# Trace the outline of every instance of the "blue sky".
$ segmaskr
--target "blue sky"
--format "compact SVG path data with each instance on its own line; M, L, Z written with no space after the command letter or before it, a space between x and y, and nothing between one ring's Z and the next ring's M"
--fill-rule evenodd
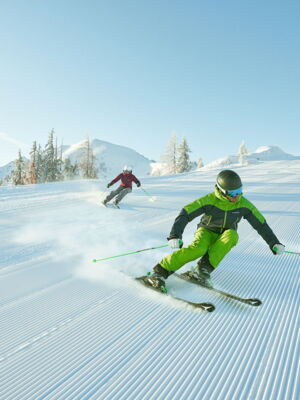
M179 140L185 136L192 150L191 157L196 160L201 156L205 163L226 155L235 153L243 139L250 152L262 145L277 145L287 152L300 156L300 73L300 2L291 0L280 1L272 0L181 0L59 0L0 1L1 22L0 27L0 166L15 158L19 148L26 154L35 139L44 147L50 131L53 127L60 143L73 144L88 137L96 138L127 146L152 159L159 159L172 133L176 132Z

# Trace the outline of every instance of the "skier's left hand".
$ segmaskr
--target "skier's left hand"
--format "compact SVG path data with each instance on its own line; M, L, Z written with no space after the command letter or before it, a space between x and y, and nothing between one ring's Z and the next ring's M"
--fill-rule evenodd
M281 244L275 244L272 249L272 251L275 255L279 255L283 254L285 250L285 246Z
M136 184L138 188L139 187L142 185L139 183Z
M171 247L173 249L178 249L182 247L183 245L183 241L181 239L175 238L171 238L173 239L168 239L168 243L169 247Z

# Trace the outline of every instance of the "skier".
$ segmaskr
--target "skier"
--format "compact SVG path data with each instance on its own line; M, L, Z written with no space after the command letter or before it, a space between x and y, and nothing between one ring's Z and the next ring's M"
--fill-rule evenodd
M108 188L118 181L121 180L121 184L120 185L117 189L110 192L102 203L105 205L111 200L115 197L116 197L113 203L113 204L117 206L120 202L126 195L132 191L132 182L136 183L137 187L140 187L141 185L140 181L132 174L132 167L125 165L123 169L123 170L124 171L114 178L111 182L107 184L107 188Z
M250 224L266 242L269 246L274 255L279 255L284 253L285 246L280 243L263 216L252 203L242 195L242 182L238 174L231 170L223 170L218 174L214 192L197 199L184 207L175 220L168 238L168 244L173 249L178 249L161 260L153 269L153 274L147 277L147 283L156 288L163 288L165 284L165 279L184 265L200 257L194 270L186 272L191 278L196 279L204 286L212 287L210 275L219 264L224 257L238 242L237 226L241 219L245 218ZM182 234L187 224L199 215L203 215L199 224L192 243L186 247L182 247Z

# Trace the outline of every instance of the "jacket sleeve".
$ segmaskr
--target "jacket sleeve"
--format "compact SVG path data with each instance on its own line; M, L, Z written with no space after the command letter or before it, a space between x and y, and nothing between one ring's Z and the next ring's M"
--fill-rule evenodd
M205 198L201 198L184 207L176 218L172 227L169 235L168 240L174 238L182 239L182 235L187 224L195 218L201 215L205 212L204 206L202 200Z
M188 215L185 209L183 208L180 213L176 218L172 227L169 235L168 240L174 238L182 239L182 235L185 228L189 221Z
M252 205L248 212L244 217L265 241L269 246L271 250L275 244L280 243L280 242L270 227L267 223L265 219L259 211Z
M136 186L141 186L141 185L140 181L136 178L137 177L133 175L133 181L138 185Z
M112 180L109 184L109 185L113 185L115 183L119 180L121 179L122 174L120 174Z

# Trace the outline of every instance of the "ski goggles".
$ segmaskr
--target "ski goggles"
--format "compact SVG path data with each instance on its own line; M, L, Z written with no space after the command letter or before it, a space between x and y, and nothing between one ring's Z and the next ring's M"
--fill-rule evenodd
M226 193L229 197L235 197L241 194L242 194L242 187L240 187L240 188L232 190L227 190Z
M226 195L230 197L235 197L241 194L242 194L242 186L239 188L231 190L224 190L217 182L217 186L221 191L222 192Z

